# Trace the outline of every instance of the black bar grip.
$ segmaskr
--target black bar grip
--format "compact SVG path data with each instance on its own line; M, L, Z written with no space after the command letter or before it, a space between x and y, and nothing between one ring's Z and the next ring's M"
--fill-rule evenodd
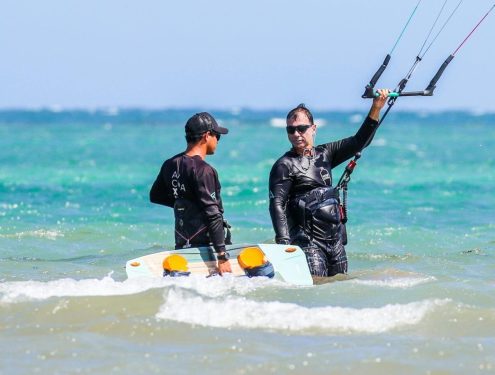
M372 87L366 86L365 91L362 96L362 98L367 99L371 99L375 98L375 91Z
M372 88L373 88L382 74L386 68L391 58L391 57L388 53L386 57L384 60L384 61L380 67L376 72L370 81L369 85L368 86Z
M439 69L425 90L427 92L431 92L432 94L436 86L437 81L439 80L447 66L451 62L454 57L454 55L450 55L444 62Z

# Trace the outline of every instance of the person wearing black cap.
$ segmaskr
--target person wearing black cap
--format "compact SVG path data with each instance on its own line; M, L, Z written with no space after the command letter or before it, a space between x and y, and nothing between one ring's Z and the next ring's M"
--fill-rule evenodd
M347 272L348 264L344 246L347 241L339 203L339 194L333 186L331 170L363 149L376 130L380 111L386 102L389 90L378 90L380 95L374 99L368 115L355 135L344 139L315 146L315 137L317 128L310 111L302 103L287 114L286 125L287 137L293 148L276 161L271 170L269 180L269 208L273 226L276 235L275 240L278 244L294 244L300 246L305 253L311 274L318 277L328 277Z
M217 267L220 274L232 271L225 245L230 243L230 233L227 225L223 218L223 207L220 193L221 187L216 170L205 161L205 156L214 154L221 136L228 133L228 129L219 126L213 116L206 112L194 114L187 122L185 127L187 146L185 151L165 161L150 191L150 202L172 207L175 215L175 249L213 245L217 255ZM226 239L223 225L227 226L227 237Z

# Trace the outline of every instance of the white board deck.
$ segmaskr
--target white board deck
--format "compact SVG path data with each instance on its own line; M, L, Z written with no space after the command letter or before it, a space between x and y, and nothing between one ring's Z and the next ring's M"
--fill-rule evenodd
M313 281L307 264L305 255L299 247L291 245L263 244L245 244L243 245L227 245L227 251L230 256L230 261L233 275L238 276L245 276L244 272L237 261L237 256L244 248L255 246L259 247L265 255L268 261L272 263L275 271L275 278L296 285L313 285ZM191 274L209 276L216 273L216 258L212 247L200 247L175 250L166 250L129 260L126 264L126 271L128 278L145 277L163 277L163 268L162 264L164 259L171 254L179 254L185 257L188 262L188 270Z

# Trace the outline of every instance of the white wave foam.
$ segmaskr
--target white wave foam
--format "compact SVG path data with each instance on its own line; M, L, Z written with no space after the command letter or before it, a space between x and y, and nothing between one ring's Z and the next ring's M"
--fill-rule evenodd
M292 288L294 287L279 281L266 278L235 277L231 275L227 275L223 277L217 276L215 277L205 278L201 276L184 278L174 285L180 286L181 288L193 290L201 295L214 298L235 294L244 295L252 292L257 289L269 286Z
M44 230L40 229L42 230L28 231L11 234L0 234L0 237L9 238L20 238L18 239L29 237L33 237L46 238L51 240L55 240L59 237L64 237L64 234L62 232L55 230Z
M52 112L55 113L60 113L64 111L64 107L58 104L55 104L50 106L47 109Z
M477 116L477 117L491 114L491 112L480 109L474 109L468 112L473 116Z
M374 139L370 146L377 147L383 147L387 145L387 143L386 139L382 138L376 138L378 139Z
M284 118L271 118L270 121L270 125L273 127L281 128L286 126L286 119Z
M288 285L274 280L262 278L256 278L250 279L246 277L239 278L228 275L224 277L219 276L207 278L200 276L192 276L185 278L165 278L161 279L151 278L141 278L131 279L121 282L113 280L110 275L101 279L88 279L78 280L67 278L45 282L37 281L21 281L0 283L0 302L7 303L14 303L29 300L42 300L54 297L102 296L137 294L155 288L164 288L174 286L185 289L192 290L201 295L213 298L235 293L242 295L267 286L292 287Z
M0 203L0 208L3 209L7 209L9 210L16 209L20 206L19 205L15 203L9 204L11 203Z
M365 117L361 114L354 114L349 117L349 122L353 124L359 123L363 122L364 118Z
M362 285L374 286L392 288L410 288L418 285L436 280L436 278L431 276L424 277L402 277L388 278L376 280L358 279L354 279L350 280L350 282Z
M291 303L273 302L259 302L240 297L224 299L209 299L198 296L193 296L183 291L173 289L168 291L165 297L166 300L155 317L159 319L169 320L198 325L225 328L235 328L286 330L297 332L309 330L318 330L342 332L354 332L377 333L386 331L404 326L416 324L437 307L445 304L451 300L427 300L403 304L391 304L377 308L361 308L335 307L331 306L310 308Z
M119 113L119 108L117 107L109 107L104 110L105 113L110 116L117 116Z
M327 121L325 119L321 118L316 118L315 117L314 122L319 128L323 127L327 125Z
M240 107L233 107L230 109L230 113L235 116L239 115L242 111L242 108Z
M118 282L108 276L100 280L96 279L90 279L76 280L68 278L55 280L46 282L36 281L6 282L0 284L0 302L7 303L13 303L28 300L43 300L52 297L83 296L99 296L122 295L133 294L161 286L160 279L148 279L130 280L123 282Z

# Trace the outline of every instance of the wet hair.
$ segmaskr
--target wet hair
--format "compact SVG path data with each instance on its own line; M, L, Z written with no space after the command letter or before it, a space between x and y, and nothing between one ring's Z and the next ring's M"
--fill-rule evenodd
M286 121L288 122L291 120L296 120L298 116L298 113L302 112L306 115L310 122L310 126L314 124L313 116L310 111L305 105L306 104L302 103L287 113Z
M196 134L186 133L185 137L188 144L194 144L198 143L201 138L202 138L205 133L200 134Z

